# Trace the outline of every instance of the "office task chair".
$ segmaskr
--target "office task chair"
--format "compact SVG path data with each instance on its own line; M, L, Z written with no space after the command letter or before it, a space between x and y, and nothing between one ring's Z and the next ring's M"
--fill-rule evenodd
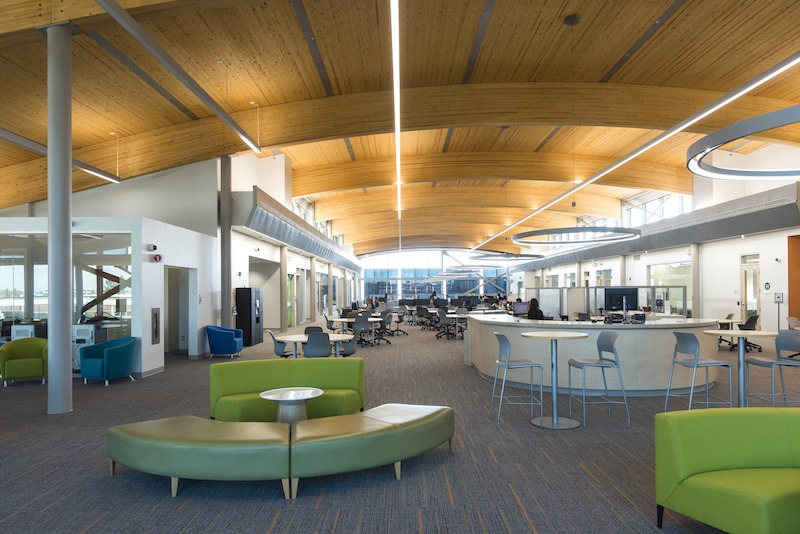
M358 344L365 345L368 343L374 345L371 335L372 331L372 326L369 320L370 314L367 312L362 312L357 315L353 324L353 330L358 340Z
M319 326L306 326L304 330L304 334L308 335L312 333L320 333L324 332L323 328Z
M303 354L306 358L327 357L331 356L331 344L329 334L324 332L313 332L308 335L308 341L304 346L304 350Z
M279 356L284 358L288 358L293 355L291 350L287 350L287 344L283 342L279 342L276 338L271 330L266 330L269 334L273 341L274 347L274 353Z
M342 357L346 357L356 353L357 349L358 341L357 335L355 335L348 341L340 343L339 350L339 355Z
M439 308L437 311L439 320L438 323L438 328L439 332L435 335L437 339L443 337L446 339L454 339L456 336L456 319L447 317L447 308Z
M749 407L749 397L771 397L771 406L775 407L775 368L777 367L780 373L781 387L783 398L783 403L786 407L788 402L800 402L800 399L788 399L784 380L783 369L792 367L796 368L800 368L800 361L789 359L791 355L784 356L783 352L792 352L796 355L800 350L800 331L794 330L781 330L778 336L775 340L776 354L776 359L758 356L749 357L745 359L745 373L746 403ZM749 373L750 365L768 368L771 370L771 394L754 394L749 392Z
M696 373L698 368L704 368L706 375L705 389L706 393L706 409L711 404L727 404L732 408L732 372L731 365L727 362L699 356L699 342L694 334L683 332L672 332L676 338L676 345L674 351L667 392L665 400L664 411L666 411L676 364L693 370L689 396L689 411L692 407ZM729 399L727 403L720 401L710 402L709 393L710 386L708 369L713 366L727 367L729 375ZM680 354L689 355L689 358L678 359Z
M756 329L756 325L760 315L753 315L747 319L746 323L738 325L740 330L749 330L753 331ZM759 352L762 352L762 346L749 342L746 338L744 339L745 345L745 349L748 353L752 349L758 349ZM731 344L730 350L732 351L738 347L738 343Z
M718 325L720 330L731 330L731 323L721 323ZM718 339L718 346L723 342L727 343L730 346L734 343L730 340L724 339L721 335ZM734 315L733 313L729 313L726 317L726 321L732 319Z
M323 315L324 318L326 322L326 328L331 332L335 334L337 330L334 324L333 320L329 319L327 315Z
M500 419L503 400L508 404L530 404L530 419L534 419L534 406L538 404L541 418L542 414L542 390L543 366L529 359L511 359L511 348L507 337L494 331L499 343L499 349L490 404L490 417L492 416L494 400L499 397L497 420L497 428L500 429ZM530 369L530 395L505 395L507 374L510 369ZM539 398L534 397L534 379L533 371L536 367L539 372ZM496 394L497 381L500 369L503 369L500 394ZM527 402L516 399L528 398Z
M603 380L605 395L600 397L601 400L588 402L588 404L607 404L609 417L611 413L611 404L624 404L626 410L628 427L630 427L630 416L617 350L615 344L620 333L608 331L602 331L597 338L597 346L598 358L572 358L568 360L569 415L572 416L572 403L573 397L571 383L571 372L573 367L581 370L582 376L583 427L586 427L586 368L600 368ZM610 400L605 372L606 369L616 369L618 374L623 401Z
M405 321L405 317L409 312L408 306L403 305L398 308L397 319L394 324L395 324L395 328L392 332L396 335L401 334L408 335L408 333L400 328L400 325Z
M578 312L577 315L577 320L580 321L590 321L591 317L588 313Z

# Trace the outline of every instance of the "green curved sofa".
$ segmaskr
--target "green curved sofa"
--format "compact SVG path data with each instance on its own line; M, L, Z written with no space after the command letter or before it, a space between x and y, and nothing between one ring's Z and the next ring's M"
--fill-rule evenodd
M671 510L730 533L797 533L800 529L800 408L720 408L714 409L661 413L655 416L655 468L657 523L661 528L664 509Z
M286 387L315 387L324 390L323 395L305 403L309 419L348 414L364 408L364 360L359 358L328 358L324 359L275 359L218 363L210 365L210 417L222 421L261 422L276 421L278 404L258 397L261 392L271 389Z

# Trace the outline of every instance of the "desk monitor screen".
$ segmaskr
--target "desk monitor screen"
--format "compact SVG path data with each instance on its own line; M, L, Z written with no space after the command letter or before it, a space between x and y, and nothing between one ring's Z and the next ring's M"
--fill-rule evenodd
M623 299L624 297L625 307L628 310L634 310L638 309L638 292L636 288L621 288L606 288L605 293L605 310L623 310Z
M529 308L529 303L525 302L513 302L513 313L515 316L520 315L527 315Z

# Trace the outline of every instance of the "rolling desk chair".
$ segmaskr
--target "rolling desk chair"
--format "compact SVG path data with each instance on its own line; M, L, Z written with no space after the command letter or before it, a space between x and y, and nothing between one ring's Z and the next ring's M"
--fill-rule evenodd
M738 325L740 330L755 330L759 315L753 315L747 319L746 323ZM745 349L748 353L752 349L756 349L760 352L762 352L762 346L749 342L746 338L744 339L745 345ZM738 347L738 344L732 344L729 350L732 351Z

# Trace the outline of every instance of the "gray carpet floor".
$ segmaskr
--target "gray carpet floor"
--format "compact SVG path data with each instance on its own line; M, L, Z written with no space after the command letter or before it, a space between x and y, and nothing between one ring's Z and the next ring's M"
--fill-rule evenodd
M392 344L360 349L355 356L364 358L367 408L388 402L451 405L456 411L455 454L445 445L403 463L403 479L395 480L392 466L339 475L301 480L297 500L285 501L279 481L229 482L182 480L177 498L170 497L169 479L119 467L115 476L109 476L106 453L106 430L116 424L187 414L208 417L208 365L221 359L190 361L184 356L168 355L164 373L135 381L119 380L107 386L73 380L74 411L60 415L46 415L47 388L36 382L13 383L0 391L0 532L288 532L403 533L540 532L628 533L655 532L653 417L663 407L663 397L631 398L631 429L626 426L623 409L615 407L610 418L603 407L590 407L587 427L564 431L543 430L530 424L525 406L504 406L500 430L489 416L488 401L492 384L463 362L462 340L437 340L431 332L405 324L410 335L391 338ZM708 527L667 511L662 533L717 532ZM270 343L247 347L240 359L275 358ZM768 387L768 372L753 373L754 387ZM723 347L718 356L733 361L734 354ZM764 354L775 354L766 343ZM800 376L789 377L796 386Z

